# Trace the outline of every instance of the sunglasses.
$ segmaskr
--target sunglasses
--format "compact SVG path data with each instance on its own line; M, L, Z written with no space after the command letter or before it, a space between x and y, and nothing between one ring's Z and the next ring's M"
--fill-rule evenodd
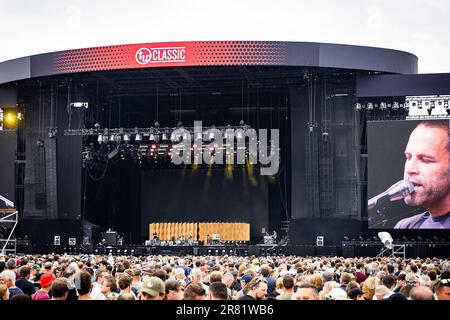
M267 280L265 278L261 278L259 279L255 282L254 287L255 288L260 284L258 283L264 282L262 283L267 283Z

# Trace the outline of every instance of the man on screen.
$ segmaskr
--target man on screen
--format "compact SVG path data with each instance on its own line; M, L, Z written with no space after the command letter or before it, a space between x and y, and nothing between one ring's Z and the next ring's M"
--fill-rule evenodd
M408 180L414 184L414 189L412 193L403 199L407 205L423 207L427 210L426 212L407 218L401 220L396 224L395 229L450 229L450 147L449 120L438 121L438 120L420 122L412 132L405 150L405 156L404 179Z

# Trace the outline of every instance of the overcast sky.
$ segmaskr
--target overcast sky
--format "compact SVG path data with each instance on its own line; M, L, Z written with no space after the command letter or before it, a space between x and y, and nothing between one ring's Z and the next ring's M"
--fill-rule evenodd
M0 0L0 61L45 52L95 46L149 42L215 40L256 40L324 42L382 47L407 51L419 56L419 73L450 72L450 1L446 0L307 0L225 0L130 0L126 1L100 0Z

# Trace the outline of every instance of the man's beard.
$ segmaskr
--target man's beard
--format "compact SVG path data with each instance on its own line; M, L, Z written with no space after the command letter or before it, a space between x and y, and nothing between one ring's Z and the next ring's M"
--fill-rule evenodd
M438 187L434 185L430 188L428 188L423 185L419 186L419 192L414 192L406 197L405 197L404 201L407 205L414 206L419 206L423 207L432 206L438 203L450 193L450 174L446 174L441 178L447 180L448 184L442 184Z

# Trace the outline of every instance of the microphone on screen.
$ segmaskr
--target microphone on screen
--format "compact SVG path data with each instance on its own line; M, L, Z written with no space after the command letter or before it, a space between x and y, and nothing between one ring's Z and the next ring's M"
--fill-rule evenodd
M376 206L383 203L395 201L402 199L413 192L414 188L413 183L407 180L401 180L390 187L385 191L372 198L368 202L368 210L370 210Z

